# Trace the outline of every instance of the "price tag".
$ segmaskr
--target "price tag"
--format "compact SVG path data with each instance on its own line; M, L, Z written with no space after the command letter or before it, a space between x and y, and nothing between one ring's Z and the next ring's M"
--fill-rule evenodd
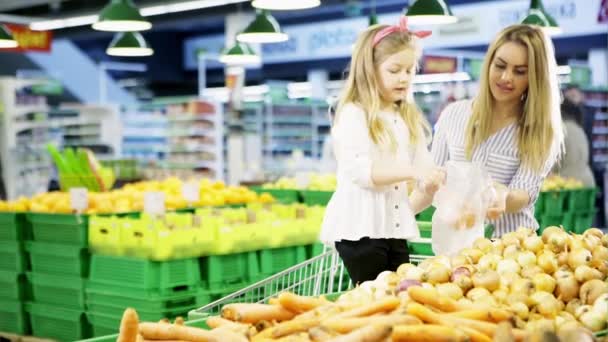
M71 188L69 192L70 192L70 202L71 208L77 212L77 213L81 213L85 211L88 207L88 192L86 188Z
M196 182L190 181L192 182L187 182L182 185L182 195L184 198L190 205L199 201L200 194L199 189L198 183Z
M164 215L166 210L165 207L165 194L162 192L145 192L144 195L144 212L145 212L151 215Z

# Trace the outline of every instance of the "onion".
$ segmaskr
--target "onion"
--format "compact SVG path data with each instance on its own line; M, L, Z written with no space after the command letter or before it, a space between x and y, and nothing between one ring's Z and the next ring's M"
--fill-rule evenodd
M414 286L421 286L421 282L419 280L411 279L405 279L400 282L397 288L397 292L401 292L406 291L409 287Z
M551 235L550 239L546 243L553 252L558 253L564 251L566 246L568 242L569 237L568 234L563 231L559 232L557 232Z
M499 274L495 271L491 270L485 271L479 271L472 276L473 283L476 288L482 287L487 289L488 291L492 292L496 290L500 287L500 278Z
M515 232L511 232L504 234L501 238L506 249L507 246L514 245L519 247L521 244L521 242L519 238L516 234Z
M472 264L472 260L467 256L463 255L458 255L451 258L451 263L452 267L457 267L469 264Z
M441 256L436 256L432 258L433 263L438 263L443 265L449 269L452 267L451 264L450 258L446 256L440 255Z
M584 283L580 288L579 297L584 304L593 305L596 299L600 297L603 294L608 293L608 283L598 279L593 279Z
M463 293L468 293L466 292L473 288L473 282L470 276L459 276L454 282L455 284L462 289Z
M529 315L529 309L527 305L522 302L516 302L512 304L511 304L509 308L512 312L520 318L524 320L527 320Z
M530 279L518 279L511 285L510 292L513 293L521 294L526 296L530 296L533 292L535 289L535 287L533 283Z
M565 311L573 315L576 315L577 310L583 305L580 299L579 298L575 298L567 302L565 309Z
M557 262L560 267L564 266L568 266L568 261L569 253L565 251L558 253L556 257L557 257Z
M583 243L585 248L589 250L593 250L595 247L600 246L601 246L601 239L593 235L587 235L583 237Z
M598 297L595 301L593 305L593 310L595 311L603 314L603 316L608 318L608 294L605 293Z
M555 289L556 285L556 280L551 276L547 274L543 273L540 273L533 276L532 281L537 291L544 291L549 293L553 293Z
M592 333L586 328L582 326L579 322L575 321L568 321L558 327L558 335L559 341L565 341L588 342L594 342L595 340Z
M530 341L544 341L543 337L539 337L544 335L548 332L553 332L557 329L555 329L554 321L550 319L544 318L534 320L529 320L527 325L526 330L530 332Z
M603 273L587 265L581 265L575 269L574 275L575 275L576 280L582 283L592 279L602 279L603 277Z
M420 281L424 272L421 268L415 266L409 268L405 271L405 275L403 277L407 279L418 280Z
M507 290L499 288L499 289L493 292L492 295L499 303L505 303L507 302L508 292L508 288Z
M506 303L515 303L519 302L524 303L527 305L529 304L530 300L529 296L525 294L521 293L516 293L512 292L507 296Z
M457 302L461 305L465 307L469 307L473 306L473 302L469 299L464 297L460 299Z
M473 301L475 301L482 297L487 296L491 296L491 293L485 288L473 288L467 292L466 297L467 298Z
M479 259L479 261L476 266L480 270L495 270L498 263L498 262L503 259L499 256L495 254L487 254L485 255Z
M515 245L509 245L507 246L506 246L503 252L503 258L506 259L515 259L520 251L521 251L521 248L519 246Z
M400 277L404 277L408 269L415 267L417 267L416 266L410 263L405 263L403 264L402 264L398 267L396 272Z
M395 286L399 283L399 278L395 272L389 271L384 271L379 274L378 275L375 280L376 282L377 283Z
M423 282L428 282L432 284L444 283L450 281L450 269L444 265L438 263L429 267L422 275L420 280Z
M592 256L591 252L586 249L582 248L577 249L573 250L568 254L568 264L573 270L582 265L588 265L588 264L591 260Z
M423 270L427 270L433 263L432 259L425 259L417 265L417 267Z
M591 262L591 266L601 272L606 277L608 277L608 260L592 260Z
M545 274L543 270L539 266L535 265L533 265L533 266L525 268L522 268L521 273L521 274L524 278L528 278L531 279L536 275L540 273Z
M590 312L593 308L592 306L588 305L582 305L576 309L574 316L578 319L580 319L580 315L581 316L585 313Z
M601 238L601 242L603 246L608 248L608 234L606 234Z
M480 305L487 308L494 308L498 306L498 304L495 298L491 295L486 295L488 296L481 296L477 298L473 301L475 305Z
M511 285L514 281L522 278L518 273L510 272L512 273L508 273L500 274L500 280L501 286L503 286L509 288L511 287Z
M559 267L555 273L554 272L554 277L556 278L568 276L574 276L574 274L567 265L566 265Z
M586 248L584 243L583 242L583 236L581 235L571 235L569 240L568 241L568 247L570 251L580 248Z
M576 280L573 275L566 274L556 278L556 284L555 295L563 301L568 302L574 298L578 297L579 291L579 284Z
M455 300L458 300L464 296L462 289L457 285L453 283L446 283L442 284L438 284L436 287L437 291L438 292L440 296L444 296L449 297Z
M541 237L534 235L525 238L523 242L523 247L527 250L532 252L536 254L537 253L543 250L544 246L543 242Z
M481 250L474 248L464 248L459 254L464 255L470 257L473 263L476 264L479 260L484 254Z
M492 248L491 253L500 255L502 256L505 246L501 239L499 239L492 242Z
M465 267L462 266L455 268L452 272L450 280L453 281L458 278L464 276L469 277L471 274L472 273L468 267Z
M480 250L485 253L487 253L493 248L492 243L489 239L479 237L481 238L476 239L473 244L473 247Z
M594 236L601 240L604 236L604 234L600 229L596 228L590 228L585 231L584 230L583 236Z
M592 256L592 261L604 261L608 260L608 248L601 246L598 245L591 250Z
M534 291L530 296L531 303L534 305L537 305L544 301L554 298L552 294L544 291Z
M565 232L564 231L562 228L554 226L549 226L544 229L542 233L542 239L545 244L547 244L549 240L549 239L553 234L561 232Z
M601 314L594 311L590 311L580 315L579 319L584 326L588 328L593 332L597 332L598 331L603 330L607 323L606 317L601 315Z
M538 266L542 268L545 273L553 274L557 269L558 268L558 264L556 259L555 254L549 251L543 251L537 259L537 262Z
M514 260L510 259L504 259L499 262L496 269L499 274L510 273L519 273L520 269L520 265Z
M520 226L520 228L519 226L515 232L515 233L520 239L522 242L528 237L532 235L536 235L534 230L531 229L526 227Z
M517 255L516 259L520 266L524 268L529 267L536 265L537 259L535 253L534 253L530 251L522 251Z
M427 282L423 282L421 286L426 289L431 289L436 291L435 286L432 284Z
M561 310L559 302L553 295L549 294L549 296L545 298L536 305L536 309L538 312L546 317L553 318L558 315Z
M568 312L562 310L559 314L560 317L564 318L565 321L576 321L576 317L572 314Z

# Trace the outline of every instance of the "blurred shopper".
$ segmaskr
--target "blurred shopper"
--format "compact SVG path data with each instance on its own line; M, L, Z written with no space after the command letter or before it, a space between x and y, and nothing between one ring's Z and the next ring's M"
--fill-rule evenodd
M595 187L595 180L589 162L589 140L583 128L583 113L580 106L572 102L566 97L561 106L561 112L565 130L564 148L564 156L559 164L557 172L564 177L572 177L581 181L588 187Z

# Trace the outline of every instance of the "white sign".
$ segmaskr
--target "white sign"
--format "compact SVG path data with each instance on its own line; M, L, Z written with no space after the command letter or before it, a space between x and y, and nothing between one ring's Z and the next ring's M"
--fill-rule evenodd
M72 209L79 213L84 212L88 207L88 190L85 188L72 188L69 190L70 196L70 204Z
M165 207L165 194L162 192L145 192L144 195L144 212L145 212L151 215L164 215L166 210Z
M194 181L190 181L190 182L183 183L182 188L182 195L184 198L190 205L199 201L200 197L199 187L198 183Z

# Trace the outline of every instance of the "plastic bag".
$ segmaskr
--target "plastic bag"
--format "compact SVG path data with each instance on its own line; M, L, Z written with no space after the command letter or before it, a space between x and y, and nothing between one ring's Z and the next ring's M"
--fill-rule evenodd
M484 236L484 223L488 207L496 202L497 196L494 189L491 177L487 174L480 163L448 161L446 165L447 176L446 184L437 191L434 197L433 204L436 208L432 220L432 247L435 255L442 255L453 256L465 247L470 247L477 238Z

